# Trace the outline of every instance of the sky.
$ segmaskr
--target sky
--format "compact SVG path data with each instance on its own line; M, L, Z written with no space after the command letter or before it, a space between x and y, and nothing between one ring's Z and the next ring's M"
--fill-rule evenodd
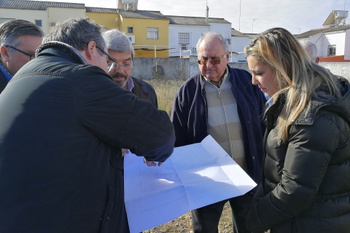
M350 10L350 0L258 0L139 0L138 5L138 10L144 10L159 11L164 15L193 16L206 17L206 4L209 8L209 17L220 18L224 18L231 23L232 28L245 33L258 33L273 27L282 27L295 34L302 33L309 30L323 27L322 25L333 10ZM85 6L101 7L106 8L117 8L117 0L50 0L54 2L62 2L85 3ZM346 22L350 22L350 15ZM38 0L41 1L51 1L49 0Z

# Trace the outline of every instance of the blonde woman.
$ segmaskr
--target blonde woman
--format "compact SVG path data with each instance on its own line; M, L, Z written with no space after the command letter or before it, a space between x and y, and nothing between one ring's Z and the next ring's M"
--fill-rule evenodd
M326 69L312 61L298 41L286 30L282 28L273 28L264 32L249 45L245 49L249 68L252 74L252 83L260 88L270 99L271 103L264 114L267 126L264 142L265 154L263 166L263 180L258 189L247 219L247 225L253 233L270 229L271 233L281 232L285 233L308 233L312 232L325 233L335 232L340 233L348 233L350 229L350 94L350 87L347 81L332 74Z

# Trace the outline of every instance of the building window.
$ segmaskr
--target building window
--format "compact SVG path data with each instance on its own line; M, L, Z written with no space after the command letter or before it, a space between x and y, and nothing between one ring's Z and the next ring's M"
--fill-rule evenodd
M190 41L190 34L188 33L180 33L182 32L178 33L178 42L181 46L184 45L189 45Z
M42 27L42 20L35 20L35 25L39 27Z
M158 36L158 28L147 28L147 39L156 39L160 38Z
M190 33L185 33L181 32L179 33L178 34L178 42L181 48L181 50L187 50L188 48L189 43L190 45Z
M56 22L51 22L50 25L52 27L56 26Z
M133 34L133 27L127 27L127 33L132 34Z
M329 45L328 48L328 56L332 56L336 55L336 45Z

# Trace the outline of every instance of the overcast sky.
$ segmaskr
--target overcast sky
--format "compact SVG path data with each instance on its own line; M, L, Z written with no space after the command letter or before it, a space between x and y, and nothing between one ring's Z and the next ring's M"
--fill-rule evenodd
M223 18L230 22L233 28L245 33L253 32L258 33L272 27L283 27L294 33L300 33L317 28L322 28L322 26L332 10L344 10L349 11L350 7L350 0L258 0L139 0L138 7L139 10L146 10L159 11L165 15L196 16L205 17L206 13L206 2L209 7L209 17ZM109 8L116 8L117 4L117 0L53 0L51 1L64 2L85 3L85 6L91 6ZM350 23L350 15L346 21Z

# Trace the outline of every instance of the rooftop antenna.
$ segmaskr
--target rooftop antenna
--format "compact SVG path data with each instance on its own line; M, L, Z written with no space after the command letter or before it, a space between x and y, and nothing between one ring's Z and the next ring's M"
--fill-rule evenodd
M208 1L206 0L206 22L208 23L209 14L209 10Z

